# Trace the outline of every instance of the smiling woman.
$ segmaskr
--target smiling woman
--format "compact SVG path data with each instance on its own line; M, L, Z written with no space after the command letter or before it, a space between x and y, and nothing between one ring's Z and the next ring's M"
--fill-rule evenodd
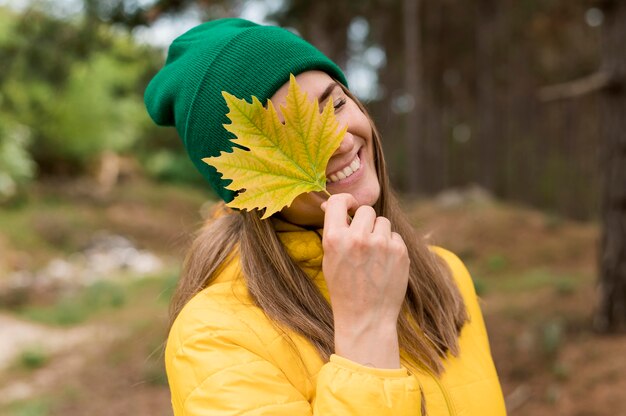
M172 321L165 358L175 415L416 415L505 415L504 403L472 281L460 260L447 250L427 246L412 229L390 189L380 137L364 107L350 94L342 70L306 41L281 28L257 25L241 19L224 19L197 26L172 43L166 64L147 87L145 98L148 111L158 125L175 125L194 163L220 197L228 203L234 196L218 173L201 160L233 148L225 128L227 109L220 92L226 91L238 97L252 96L279 104L286 102L289 76L293 73L303 90L323 104L332 97L338 121L348 129L326 167L327 189L332 195L309 193L298 196L292 204L264 221L258 211L232 211L219 204L214 218L207 222L190 248L171 308Z
M324 72L313 70L296 75L296 80L300 86L309 96L318 97L320 109L331 97L335 108L335 113L341 127L347 127L346 133L339 147L332 156L326 168L327 182L327 191L332 194L347 193L352 195L360 206L364 205L373 206L379 198L380 190L374 155L374 142L372 124L368 117L351 94ZM325 193L308 193L300 196L288 207L284 208L281 212L282 217L292 223L323 228L324 216L319 206L328 198ZM278 109L286 105L288 87L286 83L272 95L271 100ZM279 119L283 119L279 109Z

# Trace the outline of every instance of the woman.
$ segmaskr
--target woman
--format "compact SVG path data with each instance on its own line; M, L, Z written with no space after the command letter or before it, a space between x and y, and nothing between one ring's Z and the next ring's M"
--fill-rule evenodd
M166 64L147 87L145 98L149 113L158 125L175 125L193 162L223 200L230 201L234 194L223 187L229 183L201 159L232 149L231 138L222 125L228 122L222 90L244 99L255 95L262 103L270 98L276 107L285 103L290 72L303 90L323 104L332 97L337 119L349 129L327 166L329 200L316 193L305 194L268 220L261 220L258 212L234 212L223 208L200 232L188 254L172 306L172 325L166 348L166 365L175 415L420 415L504 415L504 405L473 283L461 261L450 252L425 245L412 230L390 190L379 136L367 112L349 91L343 72L318 50L294 34L278 27L260 26L241 19L223 19L198 26L177 39L170 47Z

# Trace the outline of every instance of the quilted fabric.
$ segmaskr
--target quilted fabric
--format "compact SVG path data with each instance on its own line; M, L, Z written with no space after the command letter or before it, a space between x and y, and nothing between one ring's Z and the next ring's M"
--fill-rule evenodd
M224 267L215 281L191 300L178 315L168 338L165 360L175 416L236 415L275 415L279 416L330 415L361 415L390 416L419 415L421 403L420 388L423 392L429 416L451 415L464 416L500 416L506 414L501 389L491 356L486 331L471 278L461 261L452 253L440 248L433 248L449 265L464 297L472 321L463 328L460 339L460 356L445 359L446 372L438 379L425 370L411 373L404 367L400 369L376 369L363 366L336 355L332 355L329 362L323 362L311 344L298 334L282 331L275 327L250 299L236 258ZM321 269L323 255L320 234L278 221L275 226L283 243L292 257L314 281L328 299L328 294Z

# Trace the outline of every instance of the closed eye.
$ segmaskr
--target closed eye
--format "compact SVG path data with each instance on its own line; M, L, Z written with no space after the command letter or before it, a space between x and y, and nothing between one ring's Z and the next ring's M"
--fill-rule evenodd
M341 98L335 102L333 106L335 110L339 110L346 102L346 100L345 98Z

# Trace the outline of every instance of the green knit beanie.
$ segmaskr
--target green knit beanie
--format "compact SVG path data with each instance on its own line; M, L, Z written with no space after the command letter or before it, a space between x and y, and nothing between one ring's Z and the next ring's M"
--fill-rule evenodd
M345 85L348 85L342 70L315 47L289 31L278 27L258 25L243 19L229 18L204 23L190 30L176 39L170 46L166 63L150 82L145 92L145 103L149 114L158 125L175 126L193 163L221 198L229 203L233 198L235 193L225 188L231 181L221 179L216 170L200 159L207 157L217 156L223 151L232 151L233 144L228 140L235 137L222 126L229 122L226 116L228 108L220 92L226 91L237 97L248 100L255 95L263 104L288 80L291 72L295 75L308 70L322 70Z

